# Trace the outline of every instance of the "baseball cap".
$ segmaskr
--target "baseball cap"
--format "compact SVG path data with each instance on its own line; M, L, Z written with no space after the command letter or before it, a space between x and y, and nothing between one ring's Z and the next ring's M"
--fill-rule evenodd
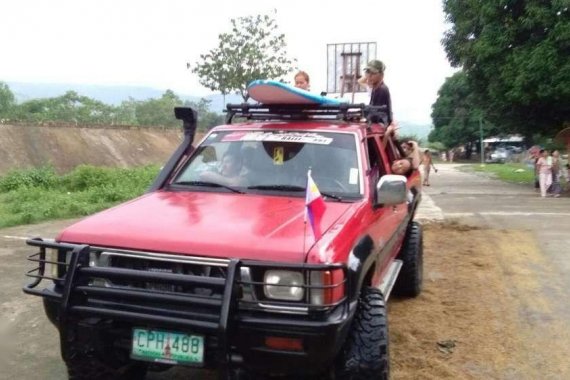
M379 60L373 60L369 62L365 68L365 72L378 73L383 73L385 69L385 67L384 63Z

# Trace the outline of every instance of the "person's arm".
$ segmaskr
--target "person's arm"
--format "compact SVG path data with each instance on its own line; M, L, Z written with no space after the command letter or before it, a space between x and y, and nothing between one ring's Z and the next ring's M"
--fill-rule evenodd
M412 146L412 151L410 155L412 159L412 167L413 169L417 169L420 164L420 160L419 147L416 141L411 141L409 142Z
M395 137L396 131L397 128L395 124L391 124L386 128L384 136L382 138L382 143L384 150L386 147L389 139Z

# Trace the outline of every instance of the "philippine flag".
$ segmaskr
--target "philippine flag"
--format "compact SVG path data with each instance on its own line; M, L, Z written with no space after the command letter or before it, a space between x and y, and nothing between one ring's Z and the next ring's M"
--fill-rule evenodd
M308 172L308 179L306 191L306 201L305 224L308 218L311 225L315 239L318 240L322 236L321 225L321 220L326 208L326 205L320 193L316 184L311 177L311 169Z

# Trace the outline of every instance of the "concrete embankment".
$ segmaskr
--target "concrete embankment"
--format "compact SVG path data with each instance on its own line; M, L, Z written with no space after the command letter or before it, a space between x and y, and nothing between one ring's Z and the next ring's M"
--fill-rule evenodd
M81 164L87 164L99 166L129 167L150 164L161 164L165 162L181 141L183 132L179 128L165 129L161 128L117 126L83 126L51 125L47 126L33 125L12 125L0 124L0 176L13 169L36 167L44 165L51 165L60 173L66 172Z

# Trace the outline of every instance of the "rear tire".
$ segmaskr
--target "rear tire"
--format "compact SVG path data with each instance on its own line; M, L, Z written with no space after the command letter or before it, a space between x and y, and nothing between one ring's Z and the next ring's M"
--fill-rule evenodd
M385 302L382 293L376 288L367 287L362 291L348 337L344 347L339 356L333 377L336 380L387 380L389 376L389 355L387 315Z
M394 286L393 293L398 296L409 297L416 297L421 293L423 280L423 238L422 227L418 222L412 221L408 227L403 245L397 258L403 262L402 268Z

